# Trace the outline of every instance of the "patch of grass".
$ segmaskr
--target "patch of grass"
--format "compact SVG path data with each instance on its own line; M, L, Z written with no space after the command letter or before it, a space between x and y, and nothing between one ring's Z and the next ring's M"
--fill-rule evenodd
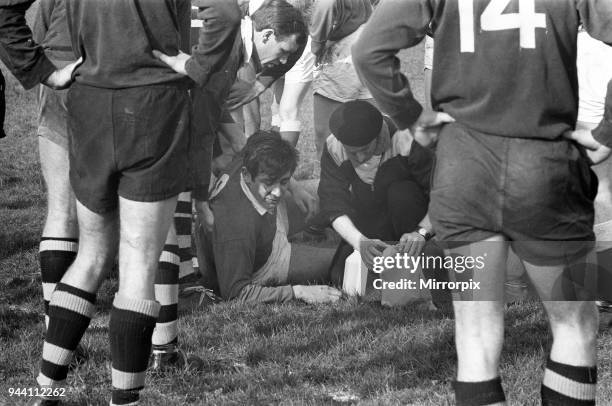
M149 374L143 395L147 405L184 405L189 404L240 405L244 404L331 405L358 403L365 405L453 405L451 383L454 378L456 361L452 319L416 304L394 309L383 308L375 294L359 300L351 299L332 305L308 305L301 303L247 306L225 303L199 307L182 302L179 325L181 345L187 352L203 358L205 369L201 374L181 371L165 376ZM0 405L24 404L25 399L8 398L8 387L34 387L40 359L43 335L42 296L37 261L37 246L45 211L44 190L39 170L35 132L35 95L22 89L9 77L8 139L0 140L0 349ZM539 404L539 387L545 355L550 345L550 336L541 305L528 303L508 308L506 319L506 335L501 370L510 405ZM106 405L111 388L108 335L109 312L118 281L112 279L105 282L98 294L97 313L82 341L90 355L89 361L70 374L67 383L70 405ZM320 169L314 157L311 98L307 98L302 111L303 133L298 145L302 156L297 178L316 179ZM599 337L599 404L612 404L612 339L608 331ZM402 52L403 65L418 98L422 101L422 48ZM269 125L269 113L264 113L264 128ZM269 94L264 97L264 104L269 104Z

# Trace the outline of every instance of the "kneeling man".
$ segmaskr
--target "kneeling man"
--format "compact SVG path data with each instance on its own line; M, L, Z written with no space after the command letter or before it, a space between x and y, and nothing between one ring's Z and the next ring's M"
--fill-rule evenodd
M426 255L437 255L442 253L434 244L425 244L433 235L427 214L429 199L429 184L434 155L432 151L419 145L408 131L398 132L392 121L383 115L370 103L363 101L353 101L342 104L331 114L329 125L332 134L327 138L321 160L321 177L318 191L322 214L343 239L336 252L331 271L333 282L340 286L342 282L345 260L354 250L359 251L363 261L371 270L375 256L381 256L390 241L399 241L398 250L411 256ZM443 273L438 279L444 279Z
M199 264L203 265L204 285L211 288L227 300L236 299L246 302L281 302L298 299L311 303L335 302L341 297L341 291L323 284L329 281L328 273L334 250L290 244L287 237L290 233L289 218L293 219L291 205L285 198L291 177L297 166L298 153L292 146L277 135L266 132L258 132L250 137L241 154L218 180L209 198L209 203L214 216L214 224L211 232L198 228L198 248Z

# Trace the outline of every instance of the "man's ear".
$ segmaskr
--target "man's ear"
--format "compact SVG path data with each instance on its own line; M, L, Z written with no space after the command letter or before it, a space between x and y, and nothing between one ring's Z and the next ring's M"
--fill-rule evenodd
M274 30L269 28L267 29L262 30L262 39L263 43L266 43L274 34Z
M244 179L247 184L251 184L252 183L252 179L251 175L247 169L247 168L243 166L241 169L241 173Z

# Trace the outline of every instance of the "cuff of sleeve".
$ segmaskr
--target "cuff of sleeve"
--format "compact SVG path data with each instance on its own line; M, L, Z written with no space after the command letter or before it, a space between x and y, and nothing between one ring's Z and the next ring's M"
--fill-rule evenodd
M30 71L23 75L19 75L20 82L25 89L28 90L43 82L45 80L57 69L52 62L42 52L40 57Z
M418 101L414 100L408 102L406 108L391 117L400 130L405 130L403 129L409 128L415 123L422 112L423 108Z
M210 67L202 67L195 58L191 57L187 61L185 65L186 72L191 79L195 81L197 85L201 87L205 85L209 79L210 71Z
M612 122L604 118L601 122L592 132L593 136L595 140L609 148L612 148Z

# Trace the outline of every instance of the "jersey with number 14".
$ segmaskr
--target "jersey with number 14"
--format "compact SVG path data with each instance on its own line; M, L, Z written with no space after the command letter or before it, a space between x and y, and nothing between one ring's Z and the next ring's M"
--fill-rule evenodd
M353 50L354 59L361 77L383 109L403 128L410 126L421 112L421 106L415 101L395 55L398 50L416 45L423 39L427 27L431 24L435 41L432 87L432 100L434 109L447 112L465 126L484 133L503 136L554 139L575 126L578 104L578 88L576 62L578 26L582 23L592 37L612 44L612 0L384 0L377 8Z

